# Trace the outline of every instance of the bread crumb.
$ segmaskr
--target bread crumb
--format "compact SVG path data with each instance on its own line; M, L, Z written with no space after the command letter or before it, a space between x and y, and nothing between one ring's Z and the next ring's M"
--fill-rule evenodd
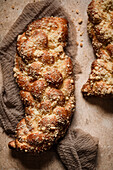
M78 31L80 31L80 28L78 28Z
M85 33L83 32L81 32L80 35L81 36Z
M77 41L76 43L77 47L79 44Z
M15 8L13 4L11 8L14 9Z
M83 39L81 39L81 42L83 42Z
M8 16L5 17L8 18Z
M83 20L81 18L78 20L78 24L82 24Z
M79 10L77 8L76 13L77 14L79 14Z
M83 43L80 43L80 47L83 47Z

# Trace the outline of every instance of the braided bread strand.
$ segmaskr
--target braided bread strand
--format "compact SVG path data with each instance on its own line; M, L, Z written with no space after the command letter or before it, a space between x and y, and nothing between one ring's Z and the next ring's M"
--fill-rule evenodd
M66 45L66 40L68 32L67 23L66 19L55 17L51 17L47 18L43 18L35 21L28 25L27 30L23 34L18 36L17 43L17 53L15 57L14 77L16 78L16 81L20 88L20 95L25 107L25 117L18 123L16 133L16 139L8 144L11 149L22 150L26 152L41 152L48 149L64 135L66 131L69 126L71 119L75 106L74 89L75 87L74 82L73 71L73 67L71 59L65 53L63 47L67 46Z
M88 81L84 84L82 88L82 92L84 96L90 96L95 95L93 96L107 97L105 96L113 97L113 0L105 0L107 1L101 0L92 0L88 7L88 18L89 16L88 23L88 32L90 37L92 41L92 45L97 58L92 64L91 71Z

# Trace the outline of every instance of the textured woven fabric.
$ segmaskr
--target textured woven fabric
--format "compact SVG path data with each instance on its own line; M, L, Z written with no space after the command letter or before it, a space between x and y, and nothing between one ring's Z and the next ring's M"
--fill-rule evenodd
M62 141L58 144L57 151L61 160L65 167L69 170L95 170L96 168L96 162L98 146L98 140L94 138L90 135L79 129L75 129L77 130L70 130L68 134Z
M23 33L27 25L35 19L38 19L44 17L50 16L54 16L65 17L68 21L68 27L69 25L68 34L68 45L66 48L66 54L69 56L73 56L72 60L74 65L76 62L75 58L76 54L76 44L75 46L76 40L76 31L74 26L72 22L71 21L70 16L66 13L57 0L54 1L52 0L47 1L45 0L39 2L33 3L29 3L24 9L22 13L11 28L7 35L4 38L1 44L0 49L0 58L2 67L3 79L3 85L2 92L0 95L0 107L1 111L0 118L0 124L3 128L6 133L11 134L9 135L14 134L16 126L19 120L22 119L24 112L23 106L19 95L19 90L17 85L13 76L13 73L14 59L16 51L16 45L17 35ZM77 64L76 71L77 72L81 71L80 70Z

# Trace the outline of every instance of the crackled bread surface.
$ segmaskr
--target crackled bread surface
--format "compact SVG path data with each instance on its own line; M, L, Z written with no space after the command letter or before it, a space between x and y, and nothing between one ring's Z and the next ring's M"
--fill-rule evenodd
M92 41L92 45L97 58L92 64L91 71L88 81L83 85L82 90L83 95L87 96L91 96L93 95L102 97L106 96L113 97L113 0L92 0L88 7L88 32L90 37Z
M66 45L66 40L68 32L67 22L66 19L61 18L57 17L51 17L47 18L43 18L39 20L34 21L29 25L28 25L27 29L23 34L18 36L17 43L17 53L15 57L14 78L15 76L16 81L20 88L20 95L25 107L25 117L17 124L16 139L9 143L9 147L19 150L23 150L26 152L40 152L48 149L60 138L64 135L70 123L71 119L75 106L74 89L75 87L74 82L73 71L73 67L71 59L65 53L63 47L67 46Z

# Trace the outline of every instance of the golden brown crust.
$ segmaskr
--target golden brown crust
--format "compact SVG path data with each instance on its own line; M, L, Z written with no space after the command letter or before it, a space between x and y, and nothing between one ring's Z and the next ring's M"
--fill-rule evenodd
M93 96L91 95L98 96L102 96L100 97L107 96L112 97L113 95L113 1L111 0L105 0L107 1L101 0L92 0L88 7L88 17L89 15L88 24L88 32L90 37L92 41L92 45L97 58L92 64L91 71L88 81L83 85L82 90L83 95L88 96Z
M27 31L22 34L23 35L18 36L17 46L17 50L21 57L26 59L27 60L28 60L35 57L37 58L37 53L39 58L42 55L38 53L40 49L41 50L46 50L50 48L52 49L60 45L64 47L65 46L66 46L67 28L67 21L64 19L56 17L50 17L48 18L43 18L40 20L35 21L28 26ZM42 53L43 55L43 52Z
M15 59L14 76L18 84L21 89L20 94L22 100L25 106L25 117L18 123L17 128L17 135L15 141L9 143L9 148L14 148L18 150L22 150L26 152L40 152L48 149L60 138L64 135L70 123L71 117L73 113L75 107L74 88L73 67L71 59L64 53L63 47L66 46L67 28L67 22L65 19L56 17L50 17L48 18L42 18L41 20L37 20L31 23L23 34L18 36L17 45L17 53Z

